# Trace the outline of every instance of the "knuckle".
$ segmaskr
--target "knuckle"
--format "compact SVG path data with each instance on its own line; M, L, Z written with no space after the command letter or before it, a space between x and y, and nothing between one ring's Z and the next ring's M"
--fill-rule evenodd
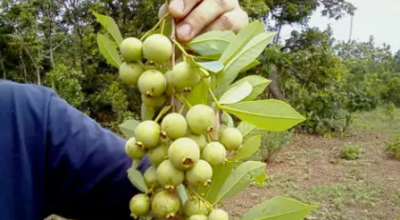
M219 20L220 24L224 29L231 30L233 28L233 24L231 18L225 15L222 15Z
M224 9L228 8L228 1L233 1L231 0L214 0L220 7Z

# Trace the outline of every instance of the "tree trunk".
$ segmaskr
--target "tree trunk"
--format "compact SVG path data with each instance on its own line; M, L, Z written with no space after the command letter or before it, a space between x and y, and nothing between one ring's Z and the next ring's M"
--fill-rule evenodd
M270 72L269 79L271 80L271 84L269 86L269 93L273 98L281 100L284 100L285 98L281 91L279 90L278 83L278 79L277 70L276 66L271 64L270 67Z

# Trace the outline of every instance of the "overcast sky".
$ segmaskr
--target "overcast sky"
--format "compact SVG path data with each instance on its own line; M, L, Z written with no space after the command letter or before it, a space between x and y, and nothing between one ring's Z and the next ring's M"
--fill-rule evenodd
M347 0L357 6L353 22L353 28L352 39L364 41L368 41L370 35L373 35L377 44L387 43L391 45L393 53L400 50L400 0ZM321 17L319 12L312 17L310 24L312 26L316 26L323 29L325 29L329 23L333 29L335 38L339 40L349 40L351 17L345 17L338 21L326 19ZM299 28L287 26L282 30L282 37L287 38L292 30Z

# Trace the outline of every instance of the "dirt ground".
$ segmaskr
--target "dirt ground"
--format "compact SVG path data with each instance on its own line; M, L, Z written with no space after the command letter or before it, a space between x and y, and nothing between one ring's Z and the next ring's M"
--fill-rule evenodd
M319 204L319 209L313 212L307 219L314 220L400 220L400 162L393 159L384 152L385 146L385 141L389 139L394 132L400 132L400 113L390 125L382 116L382 112L373 112L357 116L352 130L344 137L336 137L328 139L314 136L298 134L292 140L290 144L278 156L275 161L267 165L267 173L269 177L266 186L261 187L255 186L250 187L247 191L228 202L225 208L232 211L232 216L237 220L245 211L264 200L280 195L290 197L308 203ZM355 160L342 160L339 154L341 147L347 145L356 146L361 149L359 158Z

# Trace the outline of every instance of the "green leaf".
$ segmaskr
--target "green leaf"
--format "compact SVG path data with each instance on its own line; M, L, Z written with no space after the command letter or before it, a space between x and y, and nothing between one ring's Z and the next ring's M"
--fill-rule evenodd
M257 60L254 60L254 61L241 70L240 73L242 73L251 69L260 64L261 63Z
M234 123L232 117L227 113L223 111L221 115L221 123L227 125L229 127L234 127Z
M271 83L271 80L265 78L257 75L251 75L237 81L230 86L230 89L236 86L237 86L245 81L246 81L251 84L252 88L253 88L251 94L244 98L243 101L251 101L255 99L261 94L265 91L266 87Z
M194 58L197 60L219 60L221 56L220 52L219 54L211 54L200 56Z
M96 17L98 22L110 33L119 46L123 40L123 38L119 29L117 25L113 19L111 17L99 14L93 11L94 16Z
M99 33L97 35L97 42L101 53L107 61L110 64L117 68L121 65L122 62L120 58L119 54L117 50L117 46L109 39L105 36Z
M205 199L211 203L215 203L217 200L218 193L219 193L225 183L232 171L234 164L233 162L226 162L225 164L213 167L213 172L212 183L210 187L208 188L203 188L201 189L204 190L199 192L205 194Z
M259 150L259 149L261 145L261 136L259 135L251 137L249 139L245 141L242 147L238 150L233 158L235 160L241 160L246 159L250 157Z
M223 54L220 60L225 64L225 66L223 74L219 74L217 80L219 83L217 89L217 94L219 94L227 88L235 79L242 69L246 67L259 57L261 53L265 50L266 47L271 41L276 34L277 33L261 33L256 36L247 43L244 48L232 58L227 61L223 61Z
M241 220L302 220L306 218L310 213L319 206L305 204L301 202L291 199L279 196L263 202L252 208L246 213L242 216Z
M236 128L240 131L243 137L243 141L245 141L250 138L256 135L264 135L267 131L263 129L257 127L253 125L246 122L242 121Z
M218 31L213 31L207 32L195 38L190 42L187 45L189 49L200 55L220 54L227 48L230 43L235 37L235 36L234 32L230 31L222 31L216 30Z
M133 167L132 167L128 169L128 177L132 184L139 190L144 193L148 192L148 189L145 183L143 176L138 170Z
M217 73L223 69L224 67L224 65L219 61L212 61L208 62L196 62L197 65L207 70L212 72Z
M144 103L142 103L141 108L141 118L143 121L146 120L152 120L155 115L155 109L147 107Z
M220 59L221 62L226 63L230 60L234 58L245 46L245 45L253 39L257 35L265 32L265 28L264 24L260 21L254 21L240 31L231 42L228 47L224 50Z
M192 106L199 104L203 104L207 105L208 97L208 84L207 79L202 79L192 90L187 96L186 99Z
M221 106L222 110L234 115L243 121L258 127L264 129L271 131L284 131L304 121L306 119L291 107L291 106L284 102L279 100L269 99L271 100L249 101L243 102L227 105Z
M248 82L246 81L242 81L242 82L233 86L227 91L225 92L219 100L219 103L222 104L233 104L239 102L251 94L253 89L252 85Z
M119 128L122 133L123 133L126 138L129 138L134 137L134 131L137 126L140 122L132 119L124 121L121 125L120 123Z
M261 162L255 161L248 161L241 164L232 172L219 193L218 192L217 201L218 203L223 201L234 197L240 194L248 187L249 187L254 177L258 177L264 173L265 171L266 164Z

